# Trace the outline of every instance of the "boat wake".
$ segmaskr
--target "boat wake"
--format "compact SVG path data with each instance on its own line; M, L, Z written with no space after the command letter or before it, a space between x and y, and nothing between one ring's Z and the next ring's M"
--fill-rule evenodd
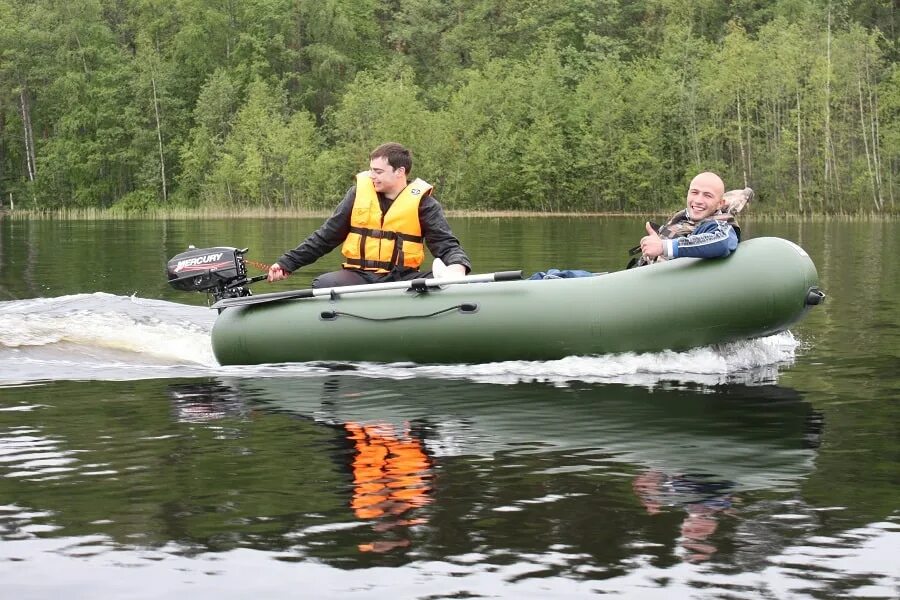
M49 298L41 298L0 303L0 382L11 383L41 380L117 380L206 374L216 363L209 342L209 335L216 313L203 307L193 307L163 301L98 293Z
M679 382L717 385L726 383L765 384L776 383L779 369L792 365L799 343L789 331L763 338L694 349L686 352L626 353L600 356L572 357L547 362L515 361L480 365L410 366L416 376L464 378L480 382L512 384L531 381L567 386L574 381L598 383L616 383L652 386L664 382Z
M801 343L788 332L768 337L679 352L572 357L551 361L511 361L485 364L423 365L408 363L303 363L222 367L217 364L210 345L210 332L217 314L208 308L130 296L97 293L0 302L0 387L55 380L126 380L226 375L230 377L318 376L338 370L362 377L462 379L484 383L511 384L535 380L565 387L575 382L609 382L653 386L669 381L713 385L725 383L759 384L777 382L779 369L790 366Z

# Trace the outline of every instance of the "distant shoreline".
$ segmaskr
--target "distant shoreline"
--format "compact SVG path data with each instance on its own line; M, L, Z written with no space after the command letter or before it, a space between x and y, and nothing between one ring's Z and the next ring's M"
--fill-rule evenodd
M14 220L61 220L68 221L91 220L200 220L216 219L327 218L332 212L328 210L304 210L261 208L234 210L235 209L174 208L149 211L125 211L113 209L66 209L44 210L18 210L0 209L0 219L7 218ZM447 217L453 219L478 218L634 218L638 217L655 218L668 216L671 212L542 212L482 210L445 210ZM768 213L751 210L738 216L740 221L826 221L830 220L849 221L896 220L900 214L888 213L855 213L833 214Z

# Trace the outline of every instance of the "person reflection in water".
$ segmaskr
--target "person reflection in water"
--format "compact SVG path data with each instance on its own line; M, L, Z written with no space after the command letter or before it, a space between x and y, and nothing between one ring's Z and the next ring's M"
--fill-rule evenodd
M634 492L649 515L661 514L668 507L682 507L687 513L680 527L679 544L687 561L695 563L709 560L717 550L711 538L718 528L720 515L733 515L733 506L736 501L731 492L732 486L729 482L716 481L685 475L669 475L653 468L638 474L633 483Z
M351 507L359 519L377 521L373 528L378 533L425 523L425 518L411 518L409 513L430 503L431 480L431 462L421 441L412 435L408 427L400 433L389 423L363 425L358 423L348 422L344 426L356 451L351 464L354 488ZM381 540L359 545L360 551L383 552L410 545L409 539Z

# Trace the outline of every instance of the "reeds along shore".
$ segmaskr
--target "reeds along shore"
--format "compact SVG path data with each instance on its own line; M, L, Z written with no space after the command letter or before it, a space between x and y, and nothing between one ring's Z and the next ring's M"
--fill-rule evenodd
M18 210L0 209L0 219L25 220L98 221L122 220L193 220L262 219L277 218L282 219L327 218L331 211L264 208L257 207L240 209L221 207L197 208L180 208L174 207L142 211L125 211L113 209L83 208L44 210ZM645 212L559 212L468 210L447 210L447 217L456 219L475 218L634 218L642 217L655 218L667 216L673 211ZM850 222L895 221L900 217L900 213L855 213L811 214L766 212L755 210L740 215L740 222L786 222L807 221L814 222L843 221Z

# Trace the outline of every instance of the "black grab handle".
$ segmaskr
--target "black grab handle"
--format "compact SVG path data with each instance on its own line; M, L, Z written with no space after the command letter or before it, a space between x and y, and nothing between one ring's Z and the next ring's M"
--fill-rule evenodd
M508 271L496 272L494 275L494 281L507 281L518 280L522 279L523 273L522 269L515 271Z

